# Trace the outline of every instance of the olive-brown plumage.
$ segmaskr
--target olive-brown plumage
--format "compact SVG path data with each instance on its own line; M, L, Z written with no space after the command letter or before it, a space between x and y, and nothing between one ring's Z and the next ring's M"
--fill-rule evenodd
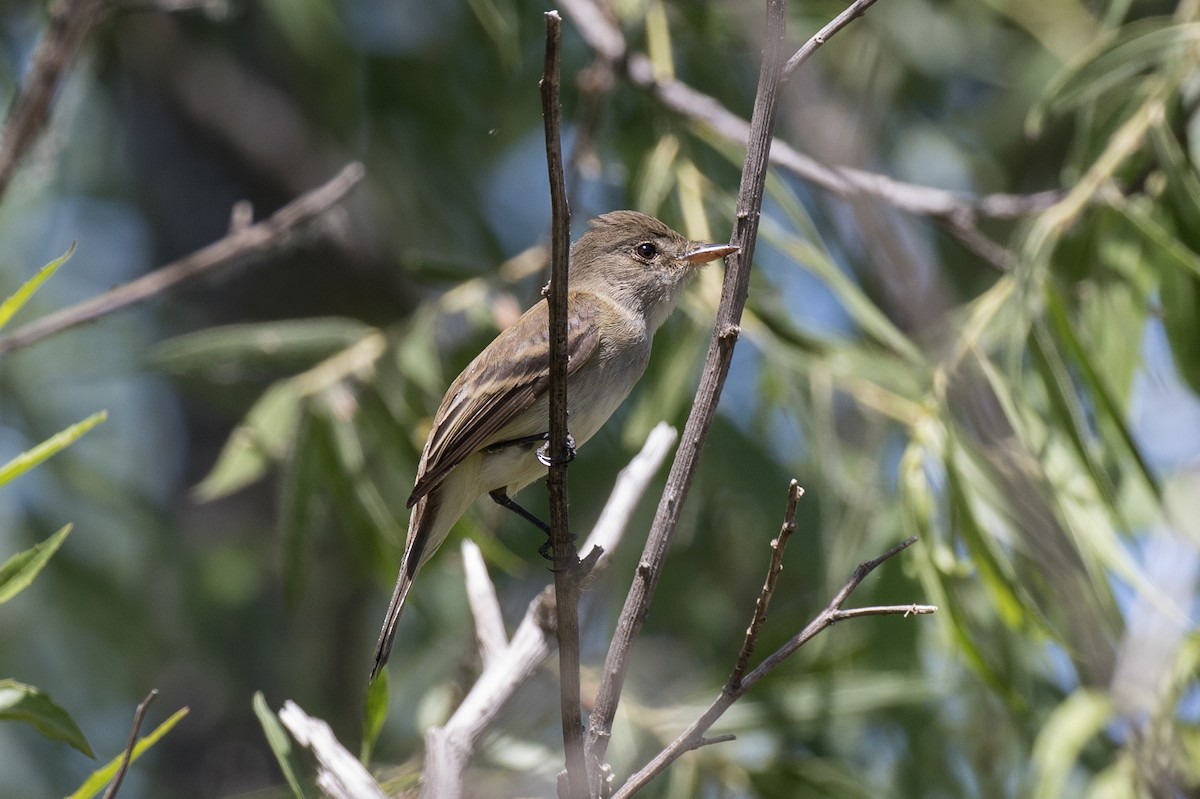
M436 411L408 504L412 511L399 576L378 642L371 675L373 680L387 661L404 601L420 566L432 555L470 504L483 494L512 495L547 472L537 457L538 437L548 431L549 334L547 302L538 302L512 326L499 334L454 380ZM685 287L703 264L737 251L733 246L690 242L658 220L634 211L616 211L598 217L571 249L568 276L568 394L569 428L577 447L588 441L625 399L646 368L654 334L674 308Z

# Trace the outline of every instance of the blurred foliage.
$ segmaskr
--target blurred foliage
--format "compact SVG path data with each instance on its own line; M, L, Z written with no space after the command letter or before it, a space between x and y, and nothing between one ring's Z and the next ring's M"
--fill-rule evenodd
M1195 621L1200 560L1200 9L1196 4L885 0L824 47L785 89L778 135L814 158L964 194L963 212L1012 256L1006 269L982 261L935 220L909 217L877 198L836 199L779 170L771 173L742 341L626 691L609 755L619 780L687 726L727 677L756 597L792 475L808 490L759 652L781 645L826 603L855 565L913 533L923 540L860 587L851 604L937 603L935 618L868 618L827 631L735 707L712 732L739 738L687 754L645 796L1179 797L1200 791L1200 638ZM431 3L370 0L249 0L168 12L146 3L119 7L93 33L61 90L47 135L0 203L0 296L76 238L88 265L47 283L9 327L142 273L223 235L233 201L249 197L260 217L358 158L369 181L320 231L271 259L0 359L0 462L103 405L108 423L10 488L0 509L4 551L27 550L72 518L79 529L0 621L0 670L60 697L98 749L119 749L134 705L152 686L193 713L130 772L122 797L311 793L309 774L292 762L271 710L294 698L400 788L420 765L422 730L446 717L479 670L454 546L427 565L398 633L389 693L363 709L369 656L404 541L406 499L430 417L448 381L538 294L548 220L538 96L543 7L513 0ZM624 206L655 214L692 237L722 239L731 227L741 150L596 65L567 14L564 98L576 232L592 214ZM720 290L719 269L708 270L660 335L643 385L571 467L572 518L581 531L596 517L615 475L655 422L685 420ZM758 5L635 0L612 4L631 47L647 52L659 68L748 117L758 66ZM478 796L551 795L561 747L553 673L522 689L473 763L471 786ZM483 502L456 529L484 547L510 624L548 579L535 553L540 535ZM65 747L0 728L0 796L65 795L88 776ZM654 509L646 500L612 566L585 605L586 696ZM41 3L13 2L0 9L0 84L11 94L44 21ZM1052 207L1026 218L991 218L968 197L1062 189ZM826 2L790 5L790 38L797 44L841 9ZM521 497L536 512L546 501L534 487Z

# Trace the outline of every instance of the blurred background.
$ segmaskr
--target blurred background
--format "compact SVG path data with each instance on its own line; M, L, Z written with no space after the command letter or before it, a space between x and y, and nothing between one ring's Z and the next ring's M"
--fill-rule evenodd
M936 617L860 619L825 632L742 701L712 730L738 739L687 755L644 796L847 797L1188 796L1200 787L1197 596L1200 501L1200 144L1197 3L884 0L819 51L785 88L777 135L820 164L861 168L902 182L895 194L840 197L782 167L771 172L742 341L627 687L609 756L620 781L692 721L726 680L762 582L792 476L807 489L759 653L781 645L825 605L856 564L915 534L922 542L880 569L849 604L936 603ZM141 306L0 356L0 464L99 409L109 418L62 454L0 489L0 560L32 546L71 521L76 528L30 589L0 608L0 676L37 686L75 719L102 764L123 749L137 702L155 686L146 731L185 705L190 713L130 770L122 797L290 796L250 702L260 690L272 709L292 698L358 752L370 655L399 561L416 459L444 387L480 348L535 300L545 279L549 212L539 100L545 6L520 0L427 3L410 0L127 0L110 4L64 75L46 130L0 203L0 298L77 242L76 252L4 332L153 270L226 235L234 203L248 199L258 220L360 160L367 176L349 198L265 257L214 273ZM591 215L622 207L650 212L696 240L728 237L743 148L640 88L590 49L566 9L562 95L576 237ZM369 762L397 790L420 768L422 730L445 719L479 670L456 540L469 536L484 548L510 626L550 578L537 552L541 533L480 502L417 582L392 653L390 713ZM759 65L760 3L600 2L662 79L675 77L748 119ZM588 530L619 471L659 420L683 427L707 344L723 274L710 267L661 333L643 385L569 470L574 528ZM472 765L474 796L551 795L562 751L553 667L547 667L507 708ZM0 723L0 797L66 796L99 764L24 723ZM658 497L651 489L611 567L584 603L585 698L594 680ZM44 2L0 3L0 86L13 96L48 20ZM789 39L796 47L842 8L822 1L789 5ZM949 210L913 214L907 184L953 191ZM544 512L544 492L532 486L521 500ZM1009 192L1015 213L978 199Z

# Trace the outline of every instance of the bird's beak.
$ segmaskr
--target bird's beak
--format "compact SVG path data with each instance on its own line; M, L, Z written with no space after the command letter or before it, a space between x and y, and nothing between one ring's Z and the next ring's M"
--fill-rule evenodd
M701 244L694 246L682 256L682 260L693 265L703 264L732 254L739 251L740 247L724 244Z

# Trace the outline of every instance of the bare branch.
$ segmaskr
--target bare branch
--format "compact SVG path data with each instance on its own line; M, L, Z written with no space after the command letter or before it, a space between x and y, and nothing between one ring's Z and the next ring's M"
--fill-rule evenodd
M468 601L475 623L476 638L478 643L483 667L488 668L508 646L508 642L501 611L495 587L488 574L479 546L469 539L464 539L461 545Z
M462 781L467 761L491 723L518 688L526 682L551 651L554 597L553 589L548 588L532 601L507 647L483 672L446 725L427 731L423 795L432 799L451 799L462 795ZM653 429L641 451L618 475L614 488L583 548L604 552L587 576L588 581L594 580L603 571L626 529L634 509L676 440L676 430L665 424L660 424Z
M789 484L788 495L784 518L779 534L771 543L772 555L765 581L755 606L755 610L750 624L747 629L743 645L735 664L734 670L728 680L730 685L739 686L747 668L763 624L766 619L766 613L780 573L783 569L782 560L788 539L795 530L795 517L800 497L804 495L804 490L794 478Z
M361 763L338 742L331 729L325 721L308 716L294 701L287 700L279 712L279 718L299 744L310 750L318 763L317 784L321 791L333 799L387 799L386 794Z
M750 137L739 191L732 243L740 249L729 257L713 335L697 394L634 579L625 603L604 666L603 675L588 729L587 758L591 791L597 793L611 729L632 652L632 646L643 625L703 447L731 361L748 290L750 268L753 259L775 117L777 110L786 19L786 0L768 0L763 60L752 118Z
M68 65L77 52L85 36L100 18L105 0L58 0L51 5L49 24L33 55L29 70L12 103L0 142L0 197L4 194L18 165L40 135L48 120L55 93Z
M567 422L567 365L568 265L570 220L560 139L560 68L561 18L557 11L545 12L546 38L541 94L552 210L551 275L548 298L549 352L549 424L548 447L550 465L547 480L549 495L551 540L553 556L559 663L560 701L566 771L565 790L569 799L588 799L584 755L581 699L578 607L580 591L580 564L569 529L567 469L571 455Z
M778 138L771 144L770 162L842 198L873 197L903 211L933 218L943 223L947 230L971 250L995 265L1000 263L995 244L981 234L975 224L976 216L1003 219L1027 216L1051 207L1063 194L1052 190L1029 195L997 194L978 197L899 181L877 173L822 164L803 154ZM619 28L598 9L593 0L562 0L587 43L606 59L622 66L630 83L653 94L663 106L687 118L694 119L724 139L744 145L748 140L751 125L713 98L676 79L659 77L646 54L628 50ZM803 60L832 34L827 25L791 58ZM871 4L864 1L848 8L843 26Z
M725 711L788 657L818 634L839 621L869 615L900 615L904 616L933 613L937 607L924 605L879 606L842 611L841 605L872 571L885 561L912 545L917 539L913 537L902 542L875 559L861 563L826 608L799 633L768 657L748 675L735 682L736 670L709 708L654 759L629 779L614 795L613 799L627 799L683 754L709 742L715 742L720 739L704 739L704 733L722 716Z
M137 707L133 723L120 765L112 781L103 795L103 799L114 799L122 783L129 766L137 741L146 711L158 694L158 689L152 689Z
M806 41L806 42L785 64L783 70L783 80L788 80L801 65L820 47L830 38L855 19L862 16L868 8L874 4L877 0L855 0L852 4Z
M327 211L346 196L363 177L363 166L356 162L348 165L327 183L298 197L264 221L235 231L223 238L185 257L129 282L94 297L45 316L0 339L0 356L54 335L145 301L222 267L259 258L282 244L299 228Z

